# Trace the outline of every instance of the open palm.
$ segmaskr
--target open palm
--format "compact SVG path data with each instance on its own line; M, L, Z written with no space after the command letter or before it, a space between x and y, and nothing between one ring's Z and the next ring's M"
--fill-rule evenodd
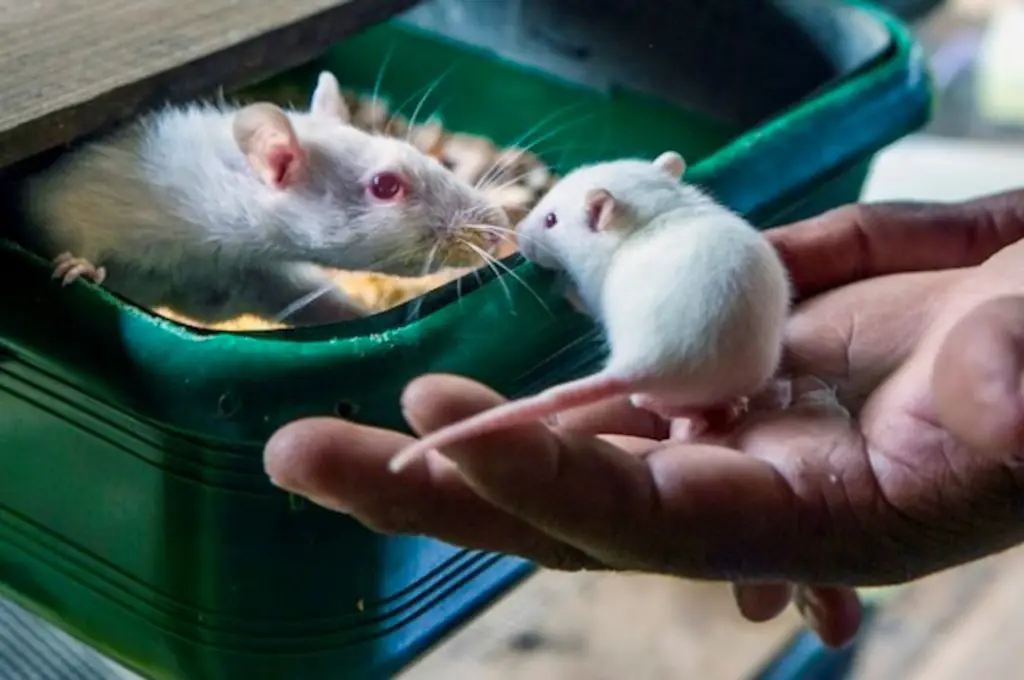
M955 206L886 206L843 209L771 234L805 299L788 325L786 372L794 376L796 404L786 411L755 411L727 440L680 444L668 440L668 425L619 401L563 415L555 428L535 423L457 444L392 476L386 462L409 441L406 435L332 419L314 419L286 425L267 445L267 470L277 484L386 532L426 534L455 544L522 555L549 567L635 570L746 583L736 594L750 618L771 617L789 601L791 582L816 585L799 590L825 641L842 642L860 622L846 586L899 582L1017 543L1022 537L1016 504L1022 480L1015 466L1024 414L1020 386L1024 339L1024 250L1011 244L1024 234L1020 194ZM421 435L504 401L482 385L454 376L426 376L409 385L402 404L410 425Z

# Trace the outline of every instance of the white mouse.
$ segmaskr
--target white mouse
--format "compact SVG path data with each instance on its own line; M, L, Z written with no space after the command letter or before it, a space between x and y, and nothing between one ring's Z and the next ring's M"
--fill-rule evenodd
M583 166L563 177L517 227L523 256L540 267L563 271L574 285L580 307L598 320L610 349L608 364L600 372L506 404L434 432L406 448L390 461L394 472L420 454L493 431L549 417L562 411L629 394L633 404L668 419L690 418L692 437L706 427L702 414L720 409L733 412L770 385L781 361L784 325L791 305L791 286L785 265L772 245L748 222L695 187L681 181L686 165L680 154L668 150L653 161L628 159Z
M481 236L475 246L492 249L508 226L507 216L482 193L404 140L366 133L352 126L337 79L326 71L321 73L308 111L285 110L267 102L240 106L201 103L163 108L101 140L72 151L47 170L26 180L21 198L29 224L29 246L54 259L56 277L66 284L84 277L147 309L164 306L200 322L216 323L248 314L274 319L299 300L310 299L284 320L296 326L345 320L365 313L343 294L320 267L419 276L438 269L472 229Z

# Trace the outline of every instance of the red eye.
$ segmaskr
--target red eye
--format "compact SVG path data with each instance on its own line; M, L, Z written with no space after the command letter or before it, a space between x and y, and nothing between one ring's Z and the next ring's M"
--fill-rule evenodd
M547 214L545 218L545 226L548 228L553 228L558 222L556 214L552 212Z
M402 177L395 173L391 172L382 172L373 176L369 184L369 190L373 197L382 201L392 201L399 197L405 190L405 183Z

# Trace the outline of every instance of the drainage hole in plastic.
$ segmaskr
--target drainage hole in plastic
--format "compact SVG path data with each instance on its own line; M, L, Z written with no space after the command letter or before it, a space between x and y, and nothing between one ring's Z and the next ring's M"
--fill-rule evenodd
M336 403L334 406L333 412L337 417L346 419L355 415L358 411L358 405L349 401L343 400Z
M230 417L236 414L239 410L241 406L240 400L237 396L230 392L226 392L219 396L217 407L219 417Z

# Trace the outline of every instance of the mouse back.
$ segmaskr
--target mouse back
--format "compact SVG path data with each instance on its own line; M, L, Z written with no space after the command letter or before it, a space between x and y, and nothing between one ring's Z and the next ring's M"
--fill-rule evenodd
M783 333L791 296L787 271L774 248L756 229L726 208L694 214L684 208L667 213L620 249L602 287L601 300L606 337L612 351L608 369L612 374L630 378L654 392L671 392L675 401L714 402L756 391L774 374L781 356Z

